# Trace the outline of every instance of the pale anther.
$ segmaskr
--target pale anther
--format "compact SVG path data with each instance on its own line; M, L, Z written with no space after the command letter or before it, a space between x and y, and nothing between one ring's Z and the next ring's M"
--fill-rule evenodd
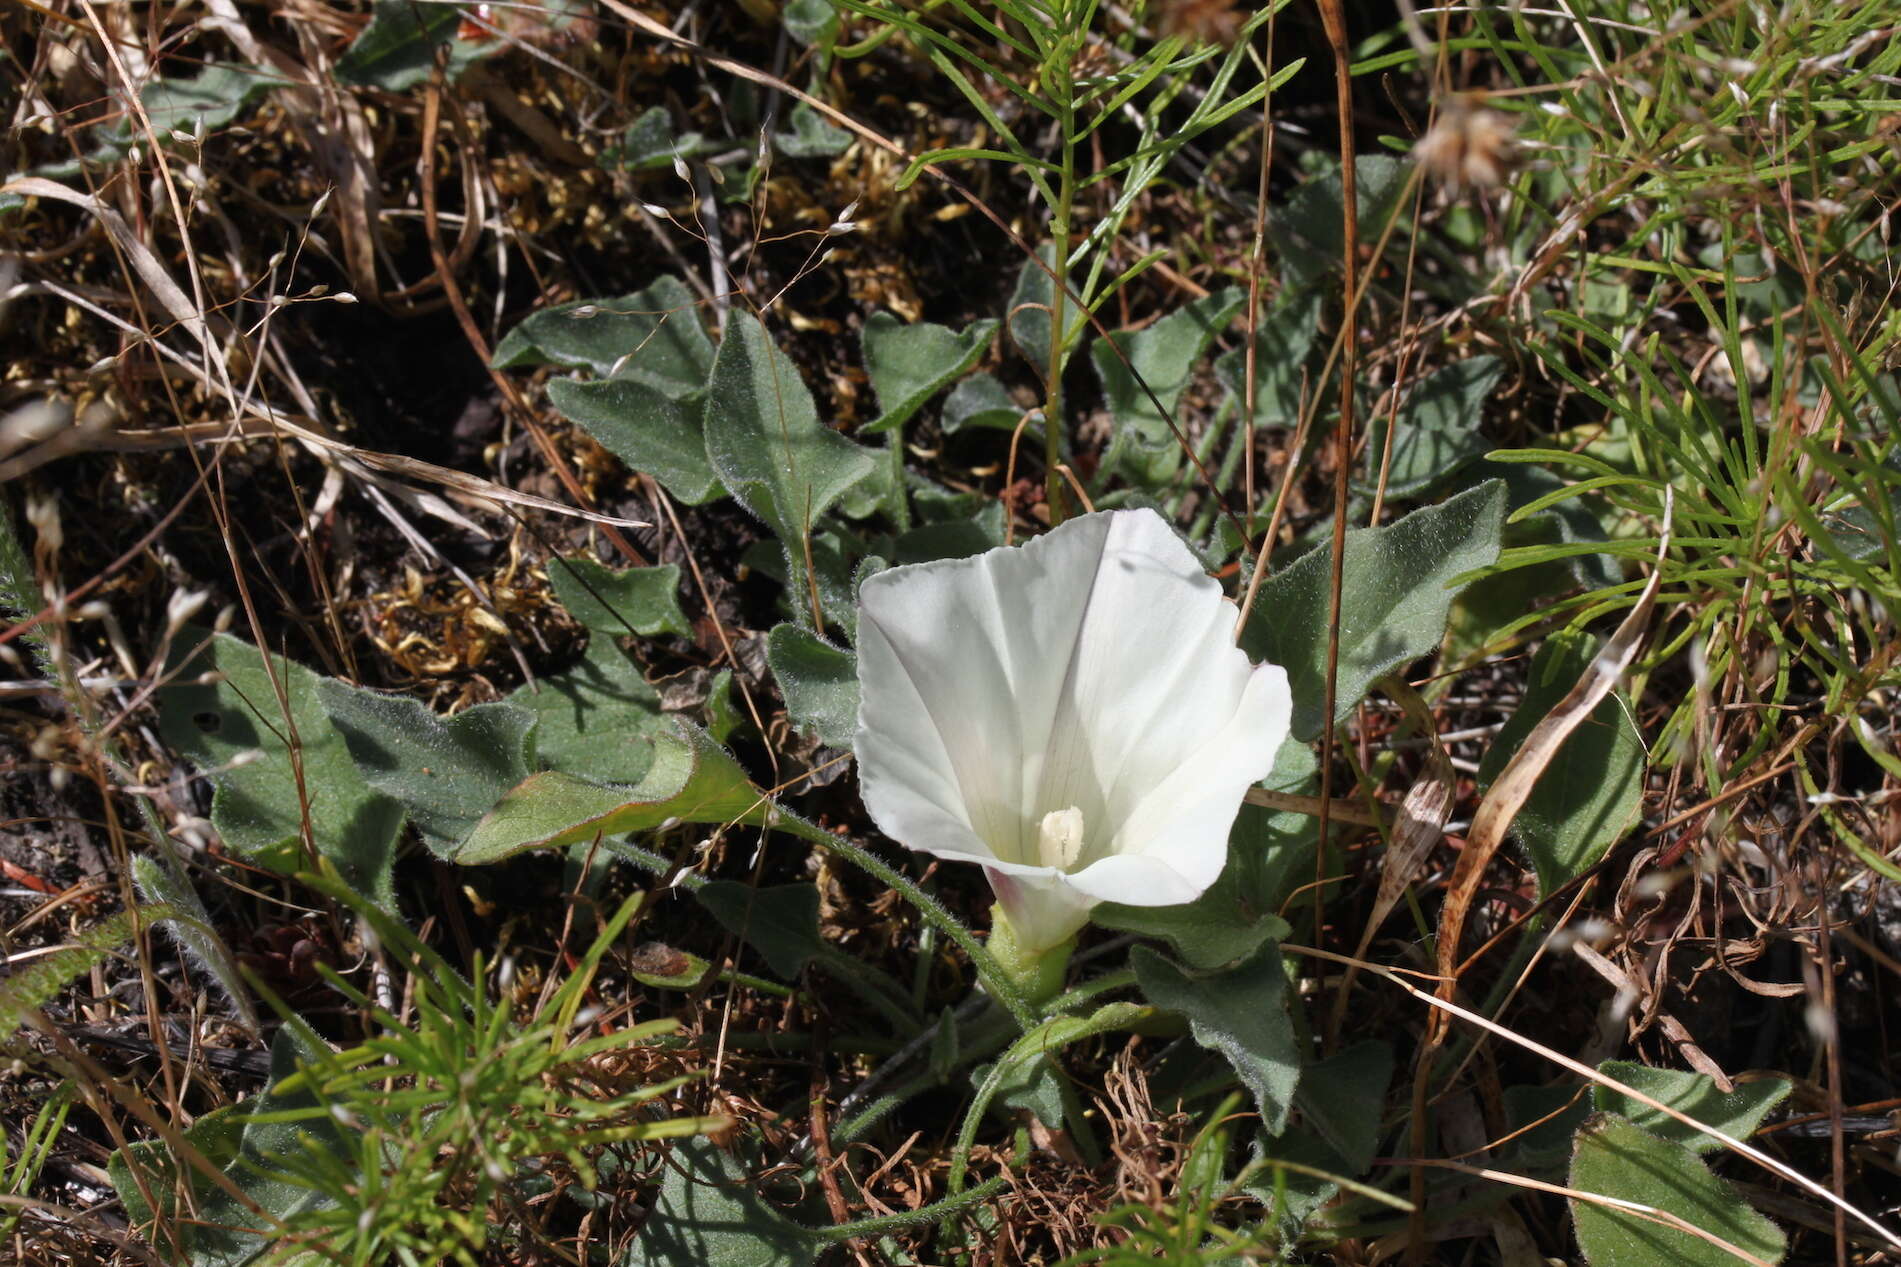
M1084 831L1084 820L1081 810L1077 806L1046 813L1039 823L1038 860L1042 865L1066 871L1073 868L1081 854Z

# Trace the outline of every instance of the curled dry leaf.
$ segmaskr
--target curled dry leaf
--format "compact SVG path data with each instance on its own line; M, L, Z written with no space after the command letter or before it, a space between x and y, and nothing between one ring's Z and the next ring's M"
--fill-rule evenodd
M1456 988L1461 934L1486 868L1542 773L1569 736L1610 692L1634 658L1645 633L1661 583L1670 537L1670 520L1674 505L1673 490L1665 487L1664 522L1654 569L1636 604L1569 693L1534 728L1481 802L1448 886L1438 929L1438 995L1449 1002ZM1450 1018L1440 1010L1434 1014L1425 1050L1429 1052L1442 1043Z

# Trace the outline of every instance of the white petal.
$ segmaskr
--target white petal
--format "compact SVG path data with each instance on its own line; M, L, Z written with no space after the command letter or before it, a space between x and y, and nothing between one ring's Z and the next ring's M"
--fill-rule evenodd
M1111 524L1109 515L1078 518L1021 548L995 550L980 556L893 569L868 579L860 593L858 671L861 693L856 749L863 797L872 818L888 836L910 847L949 857L994 857L1007 864L1036 864L1036 828L1045 810L1032 811L1071 649L1075 646Z
M1097 900L1080 892L1070 884L1068 877L1052 869L1012 869L1015 874L1006 874L995 868L987 868L987 875L999 903L1008 919L1020 949L1030 953L1042 952L1068 939L1087 923L1089 910Z
M1061 697L1041 805L1081 805L1085 816L1084 861L1191 845L1195 857L1178 868L1203 889L1218 876L1226 846L1226 831L1247 785L1267 775L1286 731L1285 680L1279 669L1256 669L1233 643L1235 608L1167 524L1151 511L1117 513ZM1177 795L1195 787L1195 775L1206 775L1210 787L1231 787L1228 815L1213 837L1177 830L1162 834L1148 817L1131 820L1164 784L1176 782ZM1277 715L1262 672L1272 674L1283 706Z
M1212 884L1212 879L1202 882L1191 878L1176 869L1171 860L1132 854L1104 858L1075 875L1064 877L1068 887L1092 904L1097 901L1111 901L1140 906L1165 906L1192 902Z
M1115 855L1097 862L1068 877L1074 888L1097 898L1135 905L1171 905L1195 899L1219 877L1226 859L1229 834L1247 788L1267 775L1290 727L1291 701L1286 675L1279 666L1262 665L1252 671L1240 701L1225 723L1202 733L1200 745L1129 810L1114 843Z
M1095 899L1161 906L1192 900L1218 877L1225 860L1227 835L1246 787L1266 775L1287 732L1290 703L1282 670L1252 666L1231 640L1236 610L1166 523L1150 510L1076 518L1021 549L892 570L868 580L861 594L859 640L860 715L855 741L866 808L886 835L912 848L985 863L1020 932L1039 919L1073 929ZM1045 865L1038 832L1046 815L1075 808L1083 818L1080 856L1071 875Z

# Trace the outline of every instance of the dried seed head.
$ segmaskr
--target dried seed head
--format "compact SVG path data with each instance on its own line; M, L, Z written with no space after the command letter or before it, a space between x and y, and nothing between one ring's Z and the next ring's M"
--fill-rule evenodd
M1414 156L1430 175L1455 191L1496 188L1502 184L1515 159L1515 128L1510 116L1483 106L1483 94L1457 94L1443 100L1431 129L1414 145Z
M1180 36L1192 42L1231 46L1238 40L1242 28L1252 13L1252 8L1237 7L1236 0L1158 0L1153 9L1156 27L1162 36Z
M661 977L678 977L687 973L692 967L692 961L685 953L662 942L655 941L645 943L636 948L630 956L630 965L634 971Z
M48 553L57 554L63 543L63 529L56 496L51 495L29 495L25 500L25 516L36 532L40 543Z

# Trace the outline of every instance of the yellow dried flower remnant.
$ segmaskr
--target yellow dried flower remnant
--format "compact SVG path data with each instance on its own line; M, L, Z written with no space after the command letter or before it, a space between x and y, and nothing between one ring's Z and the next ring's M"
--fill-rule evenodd
M1501 186L1509 173L1515 157L1515 127L1510 116L1484 105L1484 93L1455 94L1441 102L1432 127L1414 146L1413 155L1429 175L1456 191L1468 189L1490 190Z

